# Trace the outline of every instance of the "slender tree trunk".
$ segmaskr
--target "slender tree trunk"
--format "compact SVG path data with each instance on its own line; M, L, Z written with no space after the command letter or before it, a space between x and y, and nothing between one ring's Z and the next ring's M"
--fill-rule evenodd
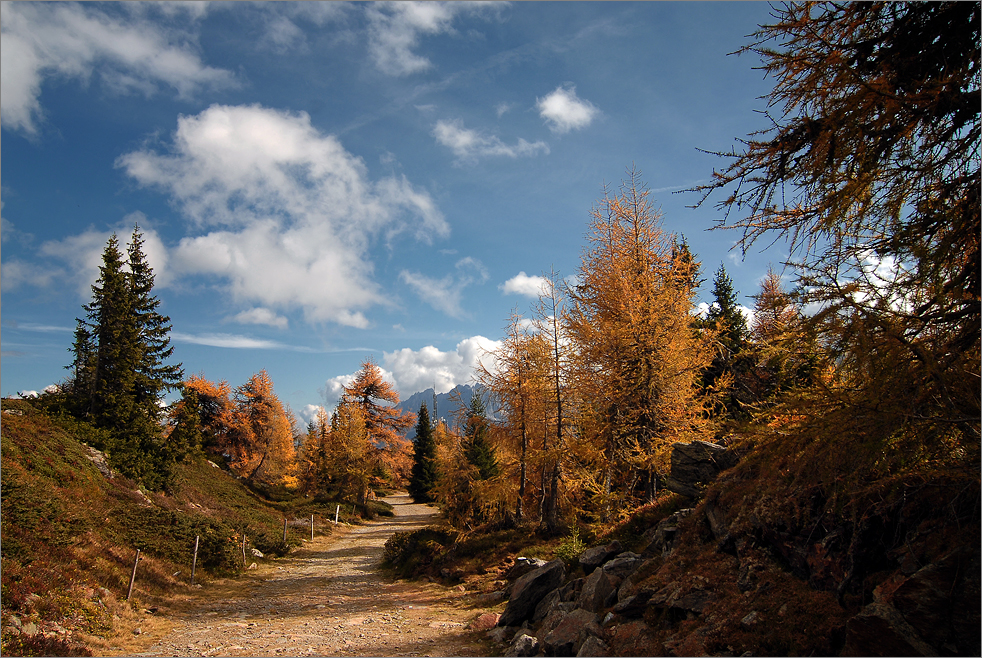
M547 474L548 470L546 460L545 462L548 440L548 418L544 417L544 426L542 448L543 460L541 472L540 489L539 520L540 525L545 522L546 514L546 509L548 501L547 488Z
M611 514L611 504L612 474L612 467L609 460L604 469L604 478L603 493L604 497L602 517L602 522L605 523L609 521Z
M559 494L559 490L562 474L560 461L557 459L553 467L551 478L551 487L547 512L546 526L550 532L554 532L558 529L559 503L558 505Z
M523 409L522 413L521 430L522 443L521 446L520 469L519 476L520 481L519 486L516 509L516 519L520 524L523 519L523 503L526 490L527 468L527 455L528 439Z

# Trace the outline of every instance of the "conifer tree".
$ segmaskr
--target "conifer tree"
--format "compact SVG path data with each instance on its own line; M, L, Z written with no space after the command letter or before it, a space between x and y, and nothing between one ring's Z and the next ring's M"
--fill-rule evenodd
M428 503L434 500L433 491L436 485L438 477L438 471L436 459L436 446L434 436L434 429L431 424L428 409L424 401L420 406L413 443L414 450L412 471L408 491L416 503Z
M719 325L719 332L718 341L731 353L738 353L746 341L748 332L746 318L740 310L732 280L727 273L722 263L714 276L714 284L712 292L714 299L706 318L708 323Z
M153 293L155 274L147 261L143 249L144 241L138 225L135 225L128 248L129 284L132 297L133 311L138 331L140 356L136 374L136 401L151 418L160 411L158 403L166 390L179 387L183 374L181 364L169 364L165 362L174 354L169 335L171 328L169 317L158 312L160 301Z
M738 298L732 281L722 263L714 276L712 295L714 300L705 319L696 324L716 331L718 349L711 364L704 370L702 383L704 390L717 393L721 413L729 417L741 416L741 410L749 400L745 394L747 372L752 366L751 360L745 352L748 346L748 331L746 318L739 308Z
M861 443L870 468L883 468L887 454L896 464L933 463L960 455L977 460L980 446L980 276L980 111L980 12L978 2L783 3L741 51L758 54L775 87L765 98L773 120L768 128L752 134L731 151L716 153L729 162L696 190L704 193L697 206L718 192L718 208L725 213L721 226L740 230L739 246L745 253L756 240L788 240L787 264L797 270L801 301L819 309L805 323L827 352L828 398L810 410L811 399L789 417L808 420L817 445L828 451L828 438L864 437L841 442L841 453L854 459Z
M142 236L136 226L125 262L116 234L112 235L104 248L100 276L92 288L92 301L83 307L87 317L78 320L73 348L71 393L77 413L97 427L108 431L111 438L107 450L111 464L123 474L141 481L148 487L157 488L167 483L173 460L174 451L163 446L160 401L165 390L177 386L181 376L180 365L167 365L163 362L173 354L169 344L169 319L156 312L159 302L152 293L154 275L144 256Z
M465 433L465 455L468 461L478 469L479 474L478 479L487 480L499 474L500 470L494 446L490 443L489 432L489 423L486 417L486 409L480 395L476 394L471 399Z

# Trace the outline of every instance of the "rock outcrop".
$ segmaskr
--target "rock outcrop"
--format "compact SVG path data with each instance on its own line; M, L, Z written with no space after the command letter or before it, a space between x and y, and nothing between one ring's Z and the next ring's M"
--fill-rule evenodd
M671 474L663 485L669 490L691 498L697 498L701 495L704 485L711 482L723 471L733 467L738 461L732 451L720 445L702 441L694 441L690 443L677 443L672 446L671 459Z
M868 505L858 521L834 520L823 510L824 500L798 494L811 508L795 517L782 512L774 499L746 501L720 492L732 484L734 472L718 477L734 463L733 456L717 445L679 443L673 451L673 474L692 484L702 501L658 520L631 545L642 553L628 552L618 541L582 551L568 580L562 561L540 564L515 580L507 609L489 636L508 646L507 655L724 655L763 651L769 654L878 655L980 655L980 574L982 570L978 541L966 543L978 526L971 492L949 511L955 521L942 522L930 499L901 499ZM719 481L707 490L702 486L715 477Z

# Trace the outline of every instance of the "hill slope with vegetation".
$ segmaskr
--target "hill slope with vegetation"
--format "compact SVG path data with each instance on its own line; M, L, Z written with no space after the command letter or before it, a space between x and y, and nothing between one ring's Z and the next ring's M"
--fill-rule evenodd
M236 574L244 568L242 535L249 564L257 560L253 548L269 557L284 554L310 534L309 519L314 513L316 532L329 531L337 505L300 498L289 502L271 502L246 486L241 479L198 453L176 464L168 492L154 492L111 470L101 453L90 445L99 439L98 429L68 418L51 417L28 400L2 400L2 638L4 655L87 655L110 646L139 621L144 609L159 607L170 595L189 591L195 537L200 537L195 583ZM126 601L136 548L142 551L131 600ZM349 519L352 507L347 505L341 519ZM291 520L283 543L284 519Z

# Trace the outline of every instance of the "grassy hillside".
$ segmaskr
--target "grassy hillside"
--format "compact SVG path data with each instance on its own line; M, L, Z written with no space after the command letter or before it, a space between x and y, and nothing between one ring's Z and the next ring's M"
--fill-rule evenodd
M102 455L85 444L86 438L94 438L92 429L70 420L49 418L25 400L2 400L2 655L90 655L91 647L109 646L147 610L161 604L171 595L188 592L195 535L200 537L195 583L235 574L243 568L241 533L247 536L246 550L256 548L268 557L282 555L309 535L309 517L315 513L317 533L329 531L336 507L333 502L300 499L275 502L263 499L222 468L200 456L180 466L173 487L168 493L148 493L135 483L96 465ZM142 553L131 601L125 601L136 549ZM286 544L282 542L284 518L290 519ZM342 520L352 511L347 505ZM249 551L248 563L257 560Z

